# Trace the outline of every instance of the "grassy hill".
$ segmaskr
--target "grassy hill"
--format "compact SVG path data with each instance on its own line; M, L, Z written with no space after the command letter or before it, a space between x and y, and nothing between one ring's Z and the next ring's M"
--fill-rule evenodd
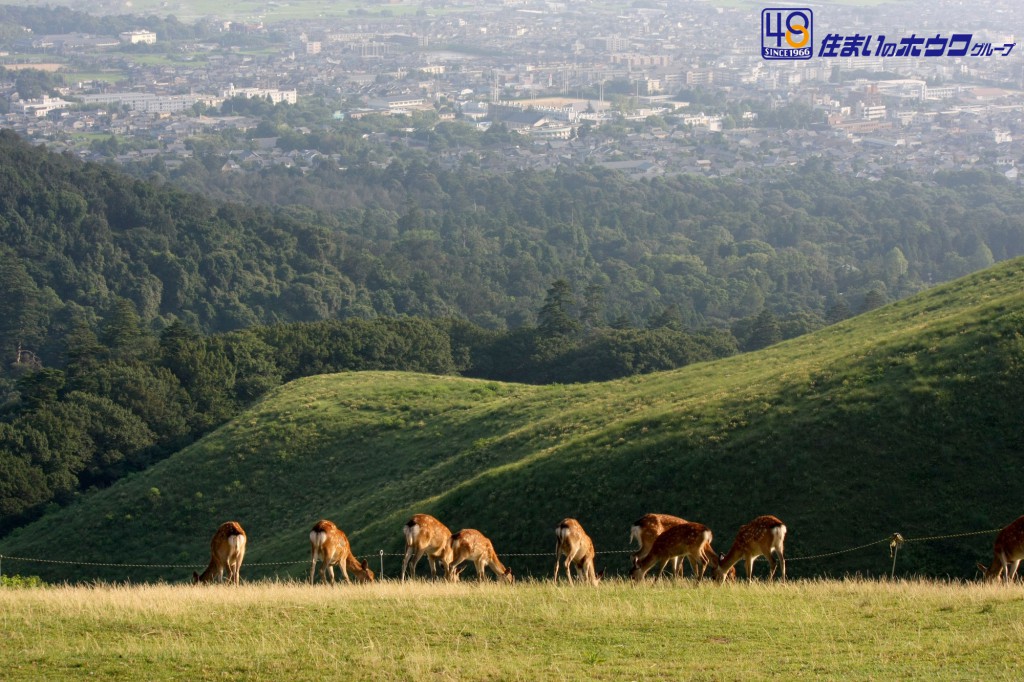
M245 576L300 575L307 570L308 530L319 517L331 518L348 532L357 553L401 552L401 526L413 512L432 512L454 529L473 526L492 536L499 554L551 552L554 524L566 515L578 517L600 550L624 550L630 522L646 511L663 511L702 521L714 529L717 549L726 550L738 526L758 514L775 513L789 525L787 548L791 557L836 551L883 538L894 531L916 537L998 528L1024 512L1016 484L1024 473L1024 260L1015 260L764 351L668 372L602 384L530 386L401 373L357 373L311 377L279 388L241 417L167 460L14 533L0 544L0 554L86 562L205 565L209 537L220 522L236 518L250 533ZM908 544L900 553L898 571L973 577L975 559L989 560L992 535ZM3 569L53 578L180 579L191 573L187 568L131 568L17 563L7 558ZM887 573L891 563L884 544L824 560L791 563L791 576L848 572ZM510 557L507 563L521 572L548 574L551 557ZM598 565L616 571L626 567L624 555L599 556ZM387 574L395 575L401 559L387 557Z

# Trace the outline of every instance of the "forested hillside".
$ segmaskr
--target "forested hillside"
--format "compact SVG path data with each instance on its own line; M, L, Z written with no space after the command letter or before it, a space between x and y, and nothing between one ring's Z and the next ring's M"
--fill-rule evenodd
M62 335L79 319L93 325L127 298L145 323L160 329L176 318L203 332L227 331L257 324L399 314L461 317L488 328L519 327L533 322L553 281L564 279L599 325L642 326L667 313L685 328L725 327L767 311L806 330L1024 252L1024 200L1017 188L997 176L969 173L936 178L936 184L895 177L876 183L837 176L815 164L777 178L713 181L690 177L636 181L596 168L486 176L469 169L448 172L416 162L338 171L325 167L307 180L285 172L238 179L246 205L220 203L35 149L8 133L0 134L0 278L9 295L1 305L0 349L8 356L19 342L53 364ZM278 207L258 208L256 196Z
M29 146L10 132L0 132L0 429L0 533L94 486L101 487L155 462L227 420L281 382L322 372L367 369L401 369L531 383L597 381L667 369L764 347L849 316L940 280L1024 251L1024 209L1017 188L1000 179L974 173L945 176L927 184L896 177L881 184L840 178L814 166L776 179L717 182L689 177L640 182L594 168L501 176L443 171L416 161L342 171L323 167L311 177L272 174L233 181L247 204L216 201Z
M789 564L791 578L859 571L887 575L892 563L884 539L897 530L912 539L998 529L1021 514L1020 497L1014 483L1024 472L1020 416L1024 408L1024 260L1019 259L769 349L676 370L604 383L534 386L408 373L359 372L306 378L276 389L235 420L147 470L15 532L0 542L5 569L71 579L187 580L193 567L206 565L210 533L225 519L239 520L250 534L243 576L308 575L308 531L318 518L331 518L346 530L356 552L377 564L377 550L402 551L402 526L413 512L433 513L453 527L482 529L517 573L551 574L552 527L566 515L579 518L601 552L626 548L629 524L646 511L672 512L711 526L717 549L726 549L740 524L762 513L777 514L790 527L785 546L790 558L835 552L882 541L865 550ZM909 543L899 552L898 574L973 577L977 560L989 560L994 534ZM182 564L181 568L75 566L73 561L140 564ZM612 553L598 560L613 573L625 570L626 556ZM70 561L67 565L15 563L10 555ZM399 558L387 557L388 577L396 576Z

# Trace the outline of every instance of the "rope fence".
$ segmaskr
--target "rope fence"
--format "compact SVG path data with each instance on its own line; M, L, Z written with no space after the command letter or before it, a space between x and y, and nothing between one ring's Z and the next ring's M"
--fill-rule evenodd
M892 561L891 577L895 577L896 561L899 550L904 544L928 542L998 533L1002 528L988 530L905 538L898 531L885 538L848 548L834 551L802 556L786 557L786 562L817 560L857 552L879 545L888 544ZM17 556L0 554L0 576L3 576L3 561L30 563L91 567L157 569L196 569L202 566L194 564L155 564L76 561ZM298 559L290 561L264 562L246 562L245 567L291 566L308 563L310 559ZM500 554L504 557L552 557L554 552L542 552L516 553ZM382 549L377 552L380 562L380 575L384 576L384 557L405 557L404 553L386 552ZM595 551L595 555L633 554L635 549Z

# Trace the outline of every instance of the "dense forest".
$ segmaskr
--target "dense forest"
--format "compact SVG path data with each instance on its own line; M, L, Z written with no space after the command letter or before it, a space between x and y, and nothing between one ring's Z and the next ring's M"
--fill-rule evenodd
M56 348L49 347L74 318L94 320L108 314L121 297L132 301L144 323L159 330L177 319L203 332L228 331L258 324L399 315L464 318L489 329L517 328L534 323L550 283L564 278L602 323L640 327L669 310L686 329L725 328L766 311L803 320L804 332L836 317L891 300L1024 252L1024 199L1016 186L997 176L973 171L942 176L929 183L896 176L878 183L833 174L819 162L780 177L713 181L693 176L636 181L598 167L489 176L466 169L449 172L417 161L339 170L326 165L307 177L285 171L235 177L243 203L226 203L128 177L110 168L44 152L5 132L0 137L0 267L6 288L19 294L5 301L0 346L6 354L19 342L52 361ZM277 206L260 207L255 196Z
M1024 207L1017 187L998 177L971 171L921 180L896 176L879 183L838 176L816 162L781 177L713 181L693 176L640 181L594 167L497 175L445 170L418 160L338 169L325 164L307 177L285 171L226 178L216 188L247 203L230 203L130 177L115 169L34 148L7 130L0 137L0 507L2 533L93 486L103 486L168 454L232 416L274 386L300 376L342 370L399 369L537 383L595 381L674 367L769 345L1024 251Z

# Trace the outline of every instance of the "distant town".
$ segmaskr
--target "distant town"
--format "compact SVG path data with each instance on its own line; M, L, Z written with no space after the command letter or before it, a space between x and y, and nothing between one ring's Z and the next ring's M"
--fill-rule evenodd
M501 171L591 163L640 177L679 173L721 176L794 165L819 157L838 170L871 179L894 169L923 174L946 170L988 169L1016 181L1024 132L1024 50L1010 27L1024 26L1024 6L1006 0L987 4L983 13L964 4L916 1L868 7L816 6L812 59L776 61L761 59L760 7L652 1L611 8L608 3L509 1L501 2L424 2L413 11L391 13L386 3L341 19L276 23L221 21L203 41L171 40L143 27L111 36L78 32L41 36L25 29L0 52L0 97L8 102L0 124L33 140L89 158L142 164L157 155L171 167L195 154L189 140L231 129L242 134L237 147L226 151L224 173L245 173L279 165L301 170L326 160L346 164L345 155L314 148L298 150L277 145L277 136L258 132L260 119L224 106L237 98L254 98L291 107L314 103L322 118L295 129L301 135L362 121L369 137L391 133L394 152L427 144L417 133L456 123L483 132L497 125L510 133L498 153L481 154L473 145L450 145L433 157L451 168L469 160L483 170ZM970 34L974 43L1004 50L952 56L852 54L822 57L826 36L864 36L869 46L884 33L890 41ZM27 68L51 73L61 86L40 97L18 91L18 74ZM133 143L104 151L86 142L108 136Z

